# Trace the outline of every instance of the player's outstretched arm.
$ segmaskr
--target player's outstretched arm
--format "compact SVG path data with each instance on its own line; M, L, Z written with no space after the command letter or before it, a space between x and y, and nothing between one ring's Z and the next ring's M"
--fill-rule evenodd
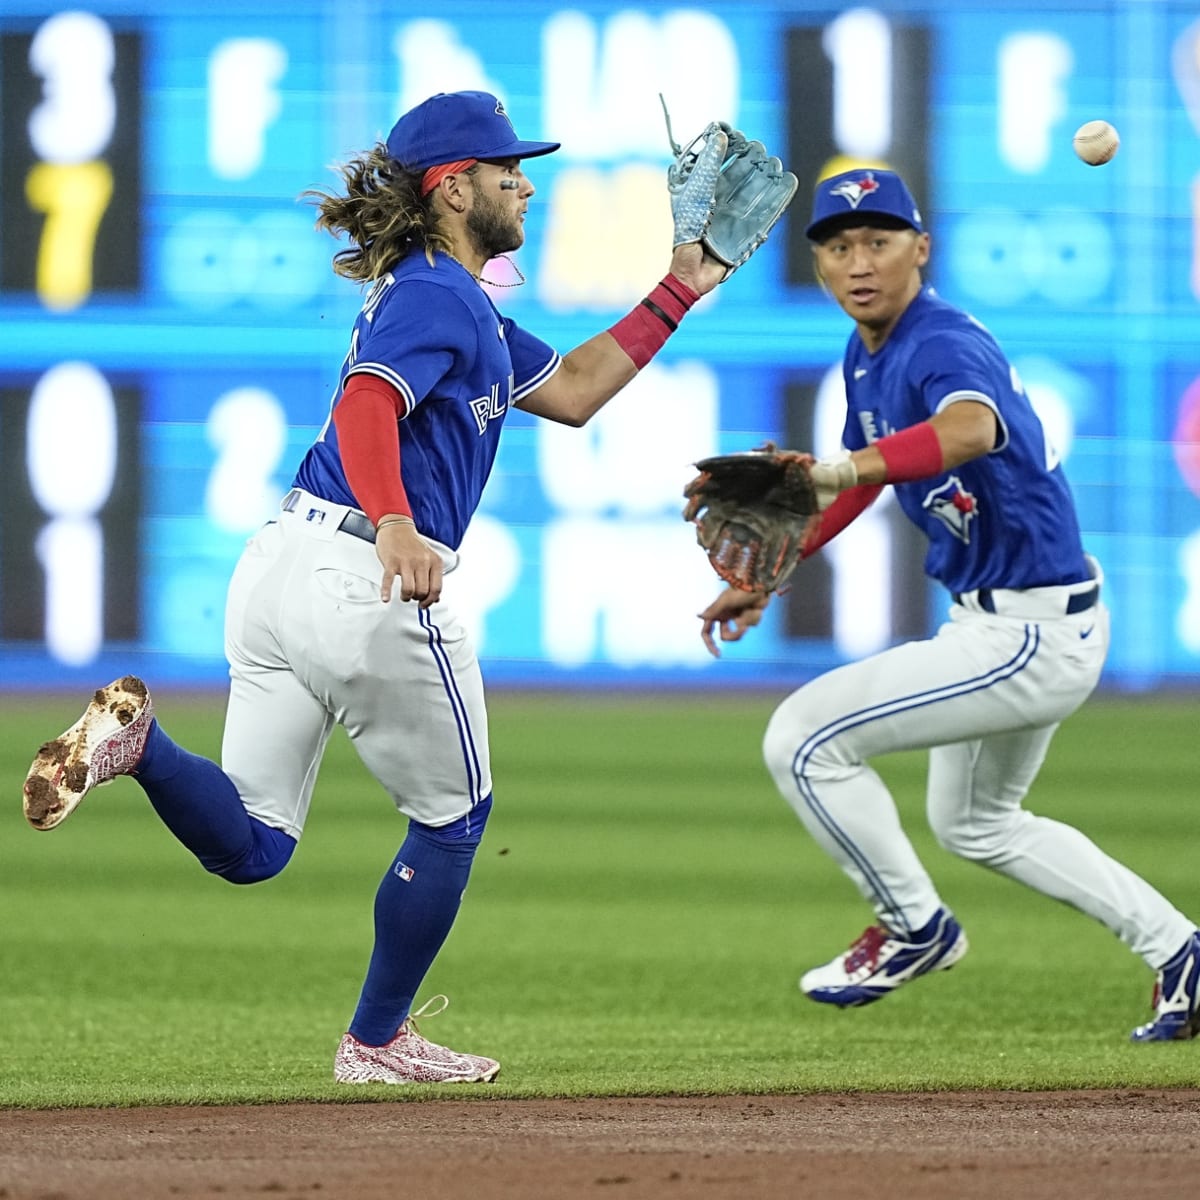
M822 529L805 548L806 556L825 544L871 503L884 484L908 482L932 477L994 450L1000 432L996 415L991 407L979 401L961 400L947 406L933 416L852 453L844 451L815 462L809 471L823 500Z
M995 448L998 432L996 414L990 406L975 400L962 400L949 405L925 421L890 435L850 456L856 470L856 482L860 484L879 484L905 482L934 476L988 453Z
M576 427L582 426L635 377L637 373L665 343L696 300L717 286L727 268L705 252L697 242L675 247L669 274L625 317L609 329L594 336L564 355L561 367L544 384L519 402L518 407L535 415Z

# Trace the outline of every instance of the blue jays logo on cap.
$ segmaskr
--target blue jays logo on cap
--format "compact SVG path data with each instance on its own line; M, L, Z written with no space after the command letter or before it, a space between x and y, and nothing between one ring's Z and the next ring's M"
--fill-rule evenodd
M839 196L847 200L852 209L856 209L862 199L878 190L879 185L871 172L867 172L859 179L853 179L847 180L830 189L830 195Z
M914 199L900 176L889 170L859 168L822 180L817 186L814 196L812 219L806 230L806 237L819 242L839 228L856 224L871 225L873 217L886 219L888 223L899 222L924 233L921 215Z
M525 141L519 139L501 100L491 93L473 91L436 94L402 115L393 126L386 143L389 154L407 171L421 172L433 166L469 159L531 158L558 150L560 143Z

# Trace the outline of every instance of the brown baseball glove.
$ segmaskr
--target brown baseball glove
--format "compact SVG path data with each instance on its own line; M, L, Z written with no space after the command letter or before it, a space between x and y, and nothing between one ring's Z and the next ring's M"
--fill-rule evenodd
M695 464L701 472L686 485L683 518L695 524L697 540L720 578L739 590L773 592L785 582L798 561L806 539L819 519L820 506L809 468L817 460L810 454L780 450L769 442L758 450L708 457Z

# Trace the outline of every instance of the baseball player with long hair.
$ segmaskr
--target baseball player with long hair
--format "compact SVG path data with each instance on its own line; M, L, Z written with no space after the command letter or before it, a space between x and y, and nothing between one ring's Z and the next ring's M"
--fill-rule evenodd
M335 1055L334 1078L345 1083L491 1081L500 1068L494 1059L443 1048L421 1037L413 1023L413 999L452 926L493 801L484 690L473 646L442 588L493 464L506 414L514 406L553 421L581 427L648 362L694 303L730 273L696 241L675 245L668 274L631 313L563 356L500 313L480 283L489 260L521 246L533 187L521 164L559 149L557 143L521 140L496 96L470 91L435 95L399 118L386 140L342 167L343 194L316 193L320 226L348 242L334 257L335 272L370 289L355 323L326 425L303 460L277 517L248 542L230 583L225 629L231 684L220 767L177 746L157 722L146 684L131 675L100 689L77 724L41 749L25 782L25 817L38 829L54 828L94 786L132 774L165 824L208 870L238 885L269 879L286 867L303 829L324 748L335 724L342 724L366 766L409 820L407 836L383 877L375 901L375 941L358 1005Z
M1136 1042L1188 1039L1200 1034L1200 937L1196 925L1147 883L1074 829L1021 807L1059 723L1082 704L1098 683L1110 640L1100 565L1083 550L1076 512L1062 467L1015 373L988 331L921 283L931 241L909 189L892 171L859 169L826 179L817 186L809 236L820 278L855 324L842 363L848 405L841 452L810 467L822 513L802 552L806 557L842 530L890 483L905 514L928 538L925 569L952 597L950 617L933 638L903 644L824 674L791 694L774 712L764 738L764 758L774 781L817 842L853 881L878 918L846 951L802 975L799 988L813 1000L845 1008L873 1003L914 978L955 965L967 951L967 937L922 865L899 822L896 805L869 760L896 751L930 749L927 815L942 846L1077 908L1107 926L1157 973L1153 1019L1131 1033ZM703 639L713 655L759 622L771 596L730 587L701 614Z

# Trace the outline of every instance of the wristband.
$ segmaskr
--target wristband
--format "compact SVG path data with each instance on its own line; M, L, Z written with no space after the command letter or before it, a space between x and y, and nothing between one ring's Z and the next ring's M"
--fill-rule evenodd
M662 347L685 314L700 297L694 290L669 273L632 311L607 330L624 353L632 360L637 369L641 370Z
M943 453L936 430L926 420L908 428L887 436L873 443L885 462L888 483L908 482L928 478L941 473L944 468Z

